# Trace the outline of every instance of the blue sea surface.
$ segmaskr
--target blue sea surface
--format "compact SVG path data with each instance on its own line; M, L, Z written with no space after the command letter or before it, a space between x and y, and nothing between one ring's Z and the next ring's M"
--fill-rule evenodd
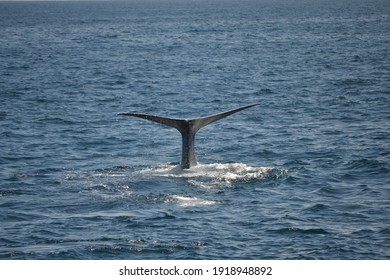
M154 0L47 2L0 2L0 259L390 259L390 1L386 0L257 0ZM134 112L178 118L206 116L253 103L261 104L202 128L197 135L197 154L199 165L189 170L180 170L181 138L177 130L143 120L117 115L121 112Z

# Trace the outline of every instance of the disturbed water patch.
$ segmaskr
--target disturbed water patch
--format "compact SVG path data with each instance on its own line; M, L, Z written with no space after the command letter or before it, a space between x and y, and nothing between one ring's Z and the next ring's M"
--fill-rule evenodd
M231 187L234 182L243 181L278 179L281 175L289 173L287 170L275 167L254 167L241 163L236 163L220 164L216 163L214 164L200 164L190 169L183 170L177 165L172 165L168 164L144 169L140 171L140 174L155 177L178 178L186 179L189 184L206 189Z

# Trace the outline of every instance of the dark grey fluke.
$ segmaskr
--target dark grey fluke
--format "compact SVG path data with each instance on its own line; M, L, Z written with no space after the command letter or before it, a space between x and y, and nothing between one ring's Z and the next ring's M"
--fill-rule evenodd
M253 104L245 106L239 108L207 117L203 117L195 119L185 120L187 119L175 119L144 114L134 113L120 113L119 115L131 116L140 118L155 122L172 127L176 128L180 132L182 136L182 153L181 168L185 169L189 169L193 166L197 165L195 150L195 136L199 129L211 123L226 117L230 115L245 109L255 106L260 104Z

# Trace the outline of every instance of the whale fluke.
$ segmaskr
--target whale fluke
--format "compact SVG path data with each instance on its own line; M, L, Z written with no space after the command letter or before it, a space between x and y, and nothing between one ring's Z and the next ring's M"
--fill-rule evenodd
M188 169L198 164L197 163L195 152L195 135L199 130L201 128L209 124L233 114L242 110L255 106L260 104L253 104L210 116L193 119L181 119L169 118L145 114L135 113L120 113L119 115L129 116L134 117L140 118L159 123L165 125L176 128L180 132L182 136L182 153L181 168Z

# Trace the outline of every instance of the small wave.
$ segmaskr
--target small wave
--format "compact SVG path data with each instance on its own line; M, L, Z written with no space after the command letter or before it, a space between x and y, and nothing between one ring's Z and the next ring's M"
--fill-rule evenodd
M8 113L4 112L0 111L0 120L4 120L6 118L7 114Z
M388 166L387 162L380 161L376 160L372 160L364 158L363 159L355 160L352 161L347 164L347 168L350 170L357 171L361 171L368 172L371 174L388 174L389 169Z
M323 229L319 228L302 229L300 228L290 227L288 228L283 228L275 230L269 230L269 232L274 232L280 234L293 234L291 233L300 234L305 234L303 235L310 234L321 234L319 235L329 234L329 232Z
M43 122L48 124L61 125L74 125L75 123L74 121L59 117L51 117L47 116L47 117L39 119L39 122Z
M115 167L103 169L98 169L86 172L78 172L74 171L67 174L66 173L65 179L70 181L75 180L83 180L99 178L113 178L117 177L120 178L125 177L123 178L128 177L128 172L133 170L131 166L117 166Z
M11 191L3 190L5 191L1 190L0 191L0 197L7 196L17 195L19 193L16 191Z
M312 205L309 206L304 209L304 211L306 211L316 213L325 211L331 208L330 206L325 204L319 203L318 204Z

